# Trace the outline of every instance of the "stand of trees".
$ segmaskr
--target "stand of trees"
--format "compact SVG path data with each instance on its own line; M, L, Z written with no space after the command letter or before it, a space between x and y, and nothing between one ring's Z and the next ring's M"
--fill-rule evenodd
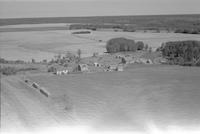
M0 63L7 64L23 64L27 62L20 60L13 61L4 59L5 58L0 58Z
M132 51L134 52L138 50L143 50L144 48L144 43L142 41L136 42L134 40L123 38L116 38L109 40L107 43L106 48L108 53L113 53L125 51Z
M81 59L82 52L79 48L77 51L77 54L76 54L69 52L68 52L63 56L60 54L54 56L54 59L53 59L47 63L50 64L54 64L54 63L65 66L66 67L68 63L79 63Z
M99 28L122 28L122 26L118 24L71 24L69 28L70 30L77 29L89 29L94 31Z
M22 68L14 67L10 66L12 67L9 66L7 67L1 67L0 70L0 74L7 75L7 76L10 75L14 75L18 73L18 72L29 71L38 70L38 68L31 67L27 68Z
M191 66L200 66L200 41L177 41L173 42L168 42L162 45L160 49L162 52L163 57L167 58L170 64L186 65Z
M14 67L4 67L0 68L0 74L7 75L15 75L17 73L17 69Z
M80 31L76 32L71 33L73 34L90 34L92 32L88 31Z
M176 29L175 32L176 33L191 34L200 34L200 28L198 29Z

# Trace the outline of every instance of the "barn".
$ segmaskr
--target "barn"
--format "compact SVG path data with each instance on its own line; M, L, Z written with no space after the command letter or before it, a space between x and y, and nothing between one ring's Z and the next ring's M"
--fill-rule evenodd
M52 72L57 75L64 75L69 73L68 69L66 67L56 64L54 64L52 65L48 68L52 70L49 72ZM54 69L51 69L52 68Z

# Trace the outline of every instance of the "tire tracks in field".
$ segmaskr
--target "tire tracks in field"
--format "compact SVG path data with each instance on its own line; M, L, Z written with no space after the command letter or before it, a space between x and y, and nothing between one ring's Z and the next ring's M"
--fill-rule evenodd
M28 129L35 130L42 127L48 127L52 126L59 125L61 124L61 120L58 119L59 115L57 116L55 115L59 113L50 106L50 104L44 100L41 95L32 89L24 87L20 81L18 81L18 78L10 78L8 79L3 80L2 93L6 96L6 100L13 109L14 110L13 112L19 117L19 121L17 119L17 122L22 122L23 126L24 127Z
M30 121L30 113L28 111L22 104L18 99L13 93L14 92L10 91L10 90L15 87L13 87L8 84L7 81L2 83L1 95L5 96L7 103L11 106L13 110L16 110L13 112L16 112L23 125L25 128L29 128L33 127L34 122L32 121Z

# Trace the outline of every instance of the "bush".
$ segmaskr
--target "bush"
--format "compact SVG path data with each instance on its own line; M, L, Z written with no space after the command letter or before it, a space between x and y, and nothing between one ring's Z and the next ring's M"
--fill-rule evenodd
M143 50L144 48L144 43L142 41L138 41L136 44L137 46L137 50Z
M50 67L49 69L48 67L48 72L56 72L56 68L54 67Z
M200 60L200 41L177 41L175 42L170 42L164 43L166 44L161 47L162 49L162 55L169 60L170 63L182 65L197 65L199 60Z
M179 33L190 34L200 34L200 31L197 29L177 29L176 28L175 33Z
M129 26L124 26L123 29L124 32L135 32L136 31L135 27Z
M88 31L81 31L77 32L73 32L72 34L90 34L92 32Z
M147 51L148 51L149 46L148 45L147 43L144 47L144 50Z
M151 46L150 48L149 46L149 48L148 52L151 53L153 51Z
M0 58L0 63L8 63L8 61L2 58Z
M0 58L0 63L7 64L23 64L27 62L20 60L12 60L14 61L3 59L5 58Z
M200 31L196 30L194 30L190 33L193 34L200 34Z
M200 66L200 59L196 62L196 66Z
M108 53L113 53L125 51L132 51L134 52L138 50L142 50L144 47L144 43L140 41L139 42L135 42L134 40L123 38L116 38L109 40L107 43L106 48Z
M23 71L31 71L38 70L38 68L32 68L34 67L27 68L23 68L9 67L4 67L0 69L0 72L4 75L14 75L18 72Z
M18 72L21 71L31 71L38 70L38 68L28 67L30 68L21 68L17 70Z
M17 69L13 67L4 67L0 69L0 72L4 75L15 75L17 73Z

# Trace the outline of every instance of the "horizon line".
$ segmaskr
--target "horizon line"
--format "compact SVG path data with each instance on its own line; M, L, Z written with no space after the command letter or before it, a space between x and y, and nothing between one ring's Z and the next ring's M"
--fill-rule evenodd
M81 16L51 16L47 17L49 16L37 17L15 17L1 18L0 16L0 20L7 19L32 19L47 18L85 18L100 17L126 17L133 16L137 17L142 16L176 16L180 15L178 16L191 15L200 15L200 13L195 13L189 14L191 13L187 14L188 13L181 14L182 13L178 14L144 14L138 15L140 14L134 15L102 15L92 16L94 15L89 16L85 15Z

